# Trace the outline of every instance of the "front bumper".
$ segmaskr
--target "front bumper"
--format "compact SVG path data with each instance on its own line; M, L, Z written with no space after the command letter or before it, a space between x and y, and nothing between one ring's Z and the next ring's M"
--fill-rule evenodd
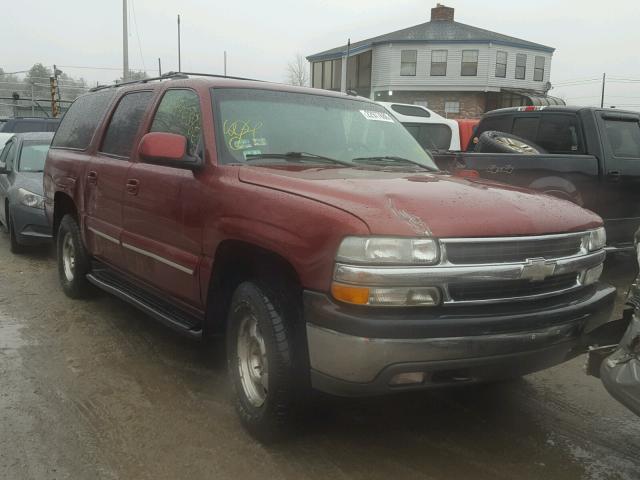
M314 292L305 292L305 318L313 388L333 394L351 396L380 394L399 390L418 389L464 383L470 383L523 375L561 363L585 351L588 344L588 333L610 320L615 298L615 288L599 284L569 295L525 304L488 305L477 307L445 307L429 309L376 309L369 307L350 307L335 303L326 295ZM419 372L425 373L425 381L415 385L390 386L391 381L397 374Z
M28 207L21 205L11 205L11 215L17 238L18 243L25 245L37 245L49 243L52 238L51 229L44 210Z

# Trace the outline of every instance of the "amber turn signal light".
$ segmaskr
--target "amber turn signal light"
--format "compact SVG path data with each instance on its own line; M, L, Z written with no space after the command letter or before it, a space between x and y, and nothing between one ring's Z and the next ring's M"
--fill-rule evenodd
M331 287L332 294L335 299L347 303L359 305L366 305L369 301L369 288L342 284L334 282Z

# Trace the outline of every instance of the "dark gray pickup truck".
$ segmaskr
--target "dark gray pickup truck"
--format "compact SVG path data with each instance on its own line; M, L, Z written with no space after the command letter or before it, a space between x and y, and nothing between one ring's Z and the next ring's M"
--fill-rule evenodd
M465 176L477 176L517 186L526 187L569 200L595 212L604 219L607 232L609 250L632 250L634 234L640 225L640 113L587 107L518 107L493 111L483 117L468 150L473 150L484 132L494 131L505 132L528 140L534 148L529 154L509 153L446 152L433 154L439 167ZM555 212L541 212L542 215L553 215Z

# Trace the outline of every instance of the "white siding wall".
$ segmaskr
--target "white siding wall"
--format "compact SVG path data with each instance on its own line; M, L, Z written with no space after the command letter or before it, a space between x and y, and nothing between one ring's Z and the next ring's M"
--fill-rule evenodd
M479 44L412 44L404 43L380 45L374 47L373 56L372 88L379 90L393 89L414 90L497 90L501 87L532 89L541 91L549 78L551 62L551 53L499 45ZM448 50L447 76L430 76L431 50ZM416 76L400 76L401 51L405 49L413 49L418 51ZM479 50L477 76L461 76L461 62L463 50ZM508 52L507 78L495 78L496 53L498 50ZM527 54L526 80L515 80L515 65L517 52ZM533 81L535 56L545 56L545 76L542 82Z

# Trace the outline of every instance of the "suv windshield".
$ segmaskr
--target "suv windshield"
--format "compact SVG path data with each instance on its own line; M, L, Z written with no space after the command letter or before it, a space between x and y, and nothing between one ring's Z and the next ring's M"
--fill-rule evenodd
M44 170L46 156L49 149L49 144L47 143L33 142L25 141L22 146L19 161L18 170L22 172L40 172Z
M258 159L264 161L279 162L303 161L310 164L316 156L319 164L342 167L351 164L359 166L368 165L437 170L435 163L429 154L424 151L410 133L381 106L360 100L319 95L252 89L213 89L213 96L217 122L217 137L225 141L219 150L222 163L242 163ZM306 155L291 155L301 151Z

